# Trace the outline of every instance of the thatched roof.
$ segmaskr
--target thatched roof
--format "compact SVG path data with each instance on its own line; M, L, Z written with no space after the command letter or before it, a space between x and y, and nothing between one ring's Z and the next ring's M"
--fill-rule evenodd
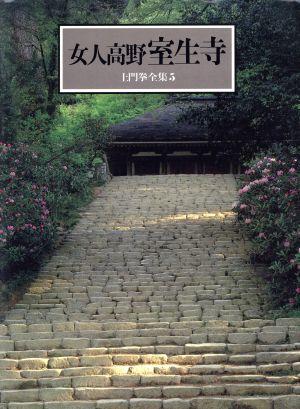
M112 142L137 142L160 141L190 141L205 140L207 133L205 128L199 130L199 127L182 122L177 122L177 120L182 111L180 107L181 104L172 103L151 112L144 113L144 114L118 124L111 127L112 137ZM195 103L207 104L213 100L206 97Z

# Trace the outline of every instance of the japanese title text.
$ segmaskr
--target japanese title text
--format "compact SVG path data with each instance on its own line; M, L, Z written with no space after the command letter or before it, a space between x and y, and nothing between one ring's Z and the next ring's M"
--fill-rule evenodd
M205 61L210 62L216 66L221 63L221 56L226 53L226 45L222 39L212 36L208 40L200 42L193 42L191 38L179 39L176 43L172 40L163 38L165 36L159 36L157 40L152 40L145 44L132 44L112 43L114 45L104 46L100 44L95 44L90 48L77 43L71 51L71 61L69 65L81 64L88 66L94 63L98 63L109 66L113 64L128 65L133 64L142 65L144 57L148 54L150 62L147 65L155 65L200 64Z

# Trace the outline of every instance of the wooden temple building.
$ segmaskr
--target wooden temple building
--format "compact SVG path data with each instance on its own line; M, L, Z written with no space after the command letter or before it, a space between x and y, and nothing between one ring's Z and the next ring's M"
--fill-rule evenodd
M217 141L208 140L207 129L202 129L197 126L177 121L179 115L182 111L177 103L171 103L160 108L113 126L111 129L112 137L107 150L107 155L110 172L113 176L133 175L164 174L238 173L240 173L240 166L237 160L231 155L226 154L223 144ZM197 97L192 103L205 105L214 103L215 97ZM187 103L191 103L190 98Z

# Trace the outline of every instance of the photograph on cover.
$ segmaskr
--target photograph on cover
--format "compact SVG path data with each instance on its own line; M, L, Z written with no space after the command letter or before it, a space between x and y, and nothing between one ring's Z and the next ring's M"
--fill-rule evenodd
M0 409L300 409L300 0L0 0Z

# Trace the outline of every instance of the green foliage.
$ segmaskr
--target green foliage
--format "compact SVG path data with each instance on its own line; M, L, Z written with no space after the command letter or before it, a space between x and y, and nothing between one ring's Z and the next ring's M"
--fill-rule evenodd
M74 161L73 155L68 152L50 160L45 152L38 154L26 145L22 144L15 145L0 143L0 165L1 183L0 198L1 202L0 217L0 276L7 277L27 268L33 268L40 259L40 255L53 244L58 227L68 228L75 222L77 215L77 208L83 204L91 196L91 184L89 178L87 164Z
M1 275L10 273L15 270L23 263L29 264L38 257L43 250L51 241L53 237L53 225L49 217L48 205L46 199L48 187L34 182L33 175L39 166L36 162L37 156L23 146L15 148L8 144L1 143L0 147L1 185L0 197L1 201L0 220L0 256L1 262L0 267Z
M300 318L300 310L295 309L287 311L287 316L293 318Z
M37 149L39 149L42 142L48 150L51 150L51 155L55 156L67 150L72 149L72 157L75 162L86 163L88 167L96 157L102 158L105 146L110 137L109 127L114 124L134 117L149 110L155 109L164 103L165 99L164 95L154 94L128 94L120 95L110 94L100 95L78 95L76 99L77 103L70 105L61 104L58 112L52 124L52 128L47 135L46 141L42 138L37 140Z
M77 221L78 211L91 197L93 171L102 164L106 142L110 138L109 126L164 104L165 97L160 95L59 95L57 91L58 24L94 24L117 23L127 4L124 0L69 0L41 1L16 1L6 4L0 1L0 29L2 41L0 49L0 84L2 92L0 98L0 140L8 142L1 145L1 178L0 253L0 276L6 279L6 284L9 291L32 277L45 251L51 248L60 229L68 229Z
M236 208L237 216L241 226L253 241L256 258L268 264L270 271L271 287L277 304L288 304L300 307L300 215L299 211L300 195L300 150L296 148L290 148L279 145L264 154L260 155L254 160L248 163L248 168L243 179L243 185L239 192L240 196L239 203Z
M162 105L165 100L165 96L161 94L106 94L100 95L87 95L79 96L77 106L79 110L84 110L89 111L92 117L102 119L105 123L105 127L127 120L143 113L154 109Z
M142 24L140 23L149 24L161 24L166 23L171 21L174 22L178 21L180 17L180 12L179 10L181 1L175 0L169 0L165 1L159 0L147 0L142 2L138 1L129 1L129 3L122 19L122 23L133 24Z
M129 0L120 23L135 24L171 24L182 23L186 16L196 12L200 15L203 13L208 6L207 2L201 0L196 2L193 0L146 0L142 1L138 0Z
M45 143L50 128L52 129L50 138L54 140L65 139L69 142L85 137L85 128L83 124L86 120L98 118L104 128L111 123L131 117L136 113L145 112L143 108L151 108L151 100L163 99L159 96L115 95L97 95L91 96L61 95L57 94L58 80L57 64L58 56L58 24L90 24L113 24L118 22L128 4L127 0L61 0L49 1L35 0L33 4L28 0L9 3L0 2L0 31L4 41L0 51L0 60L1 64L0 79L1 89L6 92L3 102L10 100L13 108L10 112L3 110L3 117L0 122L0 128L8 120L13 124L14 132L9 132L8 126L1 132L2 138L16 139L22 141L30 139L30 143Z
M300 41L300 28L299 24L300 4L276 1L254 0L223 0L207 8L205 13L197 13L195 9L185 16L185 23L193 22L215 24L236 24L236 92L232 94L218 94L215 106L204 109L190 107L182 116L182 120L198 124L207 124L209 137L215 140L231 141L229 152L240 152L242 158L248 159L257 151L257 147L267 148L271 142L282 141L299 141L299 127L300 113L298 108L300 76L298 72Z
M108 129L111 124L133 117L149 109L153 109L164 102L164 96L154 95L125 95L121 97L114 95L81 96L77 98L78 103L70 106L62 105L55 118L51 120L48 114L40 112L24 121L18 135L19 145L2 144L1 170L4 188L1 192L1 202L5 203L1 211L1 274L7 277L26 267L32 269L42 253L51 246L58 227L69 228L77 221L78 207L83 205L91 196L91 170L103 162L103 153L109 133ZM47 224L44 220L45 215L42 211L47 212Z
M9 3L0 2L0 32L3 39L0 55L0 61L5 67L9 67L9 74L3 79L0 72L0 85L6 83L10 84L9 88L15 109L15 115L14 120L16 124L15 129L22 127L22 122L37 112L47 113L51 118L55 115L57 105L61 102L70 100L70 96L61 96L57 94L58 80L57 64L58 56L58 36L59 24L82 24L116 24L128 3L124 0L55 0L51 1L37 0L25 0L19 1L17 0Z
M295 76L289 76L278 79L278 69L269 65L263 64L241 70L237 77L237 94L218 97L214 107L200 108L193 106L183 113L182 119L202 126L207 123L209 137L213 140L220 140L232 142L227 147L227 153L239 152L242 159L249 159L256 152L258 147L267 149L270 143L288 141L296 143L299 138L299 131L298 126L300 118L300 112L297 108L296 103L298 96L296 87L297 81Z

